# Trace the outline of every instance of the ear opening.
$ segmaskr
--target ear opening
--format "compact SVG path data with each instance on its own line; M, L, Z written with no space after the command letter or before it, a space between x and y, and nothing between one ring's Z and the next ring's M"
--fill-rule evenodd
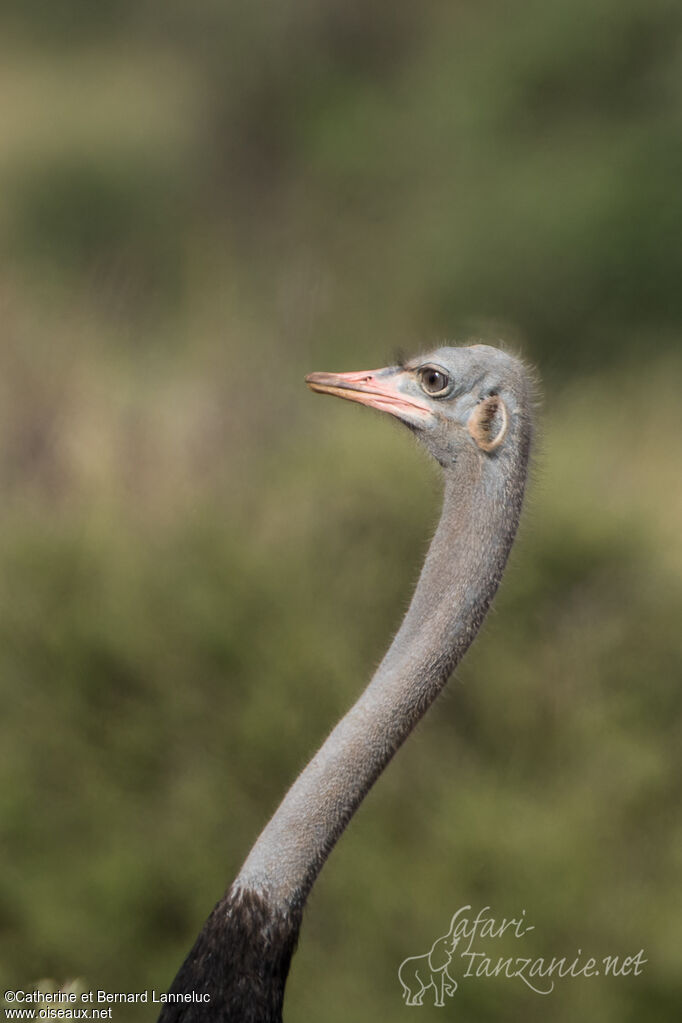
M468 428L470 434L477 445L482 451L491 452L498 447L506 435L508 427L508 413L505 403L499 395L491 395L476 405L469 419Z

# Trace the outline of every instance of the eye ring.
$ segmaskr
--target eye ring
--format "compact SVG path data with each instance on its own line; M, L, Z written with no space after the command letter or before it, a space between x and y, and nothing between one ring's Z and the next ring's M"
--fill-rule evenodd
M418 369L417 374L419 383L423 391L430 397L444 397L450 392L452 384L450 376L442 367L435 365L425 365Z

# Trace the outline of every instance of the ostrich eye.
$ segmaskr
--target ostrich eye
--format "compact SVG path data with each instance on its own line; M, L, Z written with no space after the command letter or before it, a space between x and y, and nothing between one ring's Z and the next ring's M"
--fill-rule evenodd
M425 392L431 396L442 396L450 388L450 377L442 370L432 366L426 366L419 369L419 381L422 388Z

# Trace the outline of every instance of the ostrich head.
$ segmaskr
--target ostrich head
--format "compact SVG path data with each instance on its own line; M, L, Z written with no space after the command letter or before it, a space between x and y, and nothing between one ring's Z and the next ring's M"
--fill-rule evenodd
M420 441L445 470L450 469L464 453L477 452L481 455L503 454L506 440L515 434L518 416L526 414L528 406L528 379L519 362L502 351L486 345L477 344L467 347L442 347L401 365L363 372L311 374L305 379L312 390L355 401L391 414L411 428Z

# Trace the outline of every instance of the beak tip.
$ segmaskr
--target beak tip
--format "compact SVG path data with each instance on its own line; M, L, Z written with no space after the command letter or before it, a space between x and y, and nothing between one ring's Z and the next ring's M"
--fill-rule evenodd
M320 392L320 386L327 382L327 378L331 375L319 372L316 372L305 375L305 384L312 390L316 392Z

